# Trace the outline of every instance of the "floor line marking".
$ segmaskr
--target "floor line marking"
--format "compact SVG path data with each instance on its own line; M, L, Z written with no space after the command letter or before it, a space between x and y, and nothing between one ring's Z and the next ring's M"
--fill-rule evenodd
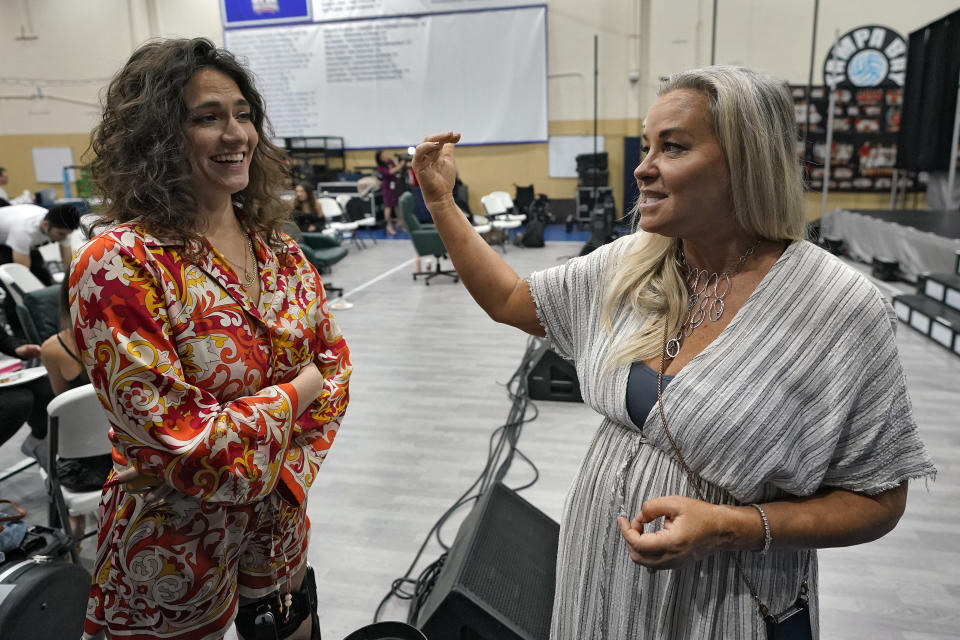
M351 296L371 286L379 281L408 266L414 263L417 258L410 258L410 259L369 280L332 301L345 300Z

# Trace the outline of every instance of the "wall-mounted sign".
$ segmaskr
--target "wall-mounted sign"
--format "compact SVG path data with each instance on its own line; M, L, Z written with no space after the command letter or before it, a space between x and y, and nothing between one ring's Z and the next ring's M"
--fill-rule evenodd
M311 0L221 0L222 17L224 26L228 28L238 27L272 25L288 23L307 22L311 21Z
M868 25L855 28L840 37L828 54L824 64L824 81L827 86L838 87L903 87L905 78L907 45L903 37L895 31L887 27L876 25Z

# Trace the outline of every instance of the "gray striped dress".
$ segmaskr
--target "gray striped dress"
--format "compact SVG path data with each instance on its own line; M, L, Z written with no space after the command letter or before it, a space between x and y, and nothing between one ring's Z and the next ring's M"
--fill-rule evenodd
M786 250L722 333L676 375L662 397L668 424L688 464L699 474L704 495L714 503L764 502L788 495L806 496L827 485L874 495L913 478L933 477L936 470L917 433L894 337L895 318L889 304L867 279L809 242L794 242ZM615 347L598 313L609 274L639 235L630 235L559 267L531 274L529 281L537 312L555 351L575 362L585 402L604 417L571 487L563 509L551 638L557 640L648 638L763 638L763 622L729 552L716 553L687 568L650 573L630 560L615 518L623 510L632 517L648 498L670 495L696 496L666 441L658 412L652 410L641 430L632 424L626 409L627 365L601 375ZM771 611L782 611L795 602L803 576L809 570L810 603L814 637L818 637L816 552L774 550L763 557L751 551L737 554L747 576ZM614 315L613 337L637 331L643 319L627 308Z

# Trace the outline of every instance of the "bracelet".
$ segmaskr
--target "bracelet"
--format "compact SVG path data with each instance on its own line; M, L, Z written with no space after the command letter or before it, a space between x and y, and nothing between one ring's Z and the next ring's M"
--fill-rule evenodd
M764 543L762 548L759 552L761 556L765 556L770 548L772 541L771 529L769 523L766 513L760 505L756 503L752 503L748 506L754 507L759 513L761 517L764 529Z

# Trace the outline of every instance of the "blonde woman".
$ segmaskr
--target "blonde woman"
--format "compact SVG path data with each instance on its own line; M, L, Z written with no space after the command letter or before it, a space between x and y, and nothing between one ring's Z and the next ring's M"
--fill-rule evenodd
M712 67L679 74L667 80L645 121L643 159L634 172L640 191L636 232L564 265L521 278L474 233L453 202L455 132L429 136L417 149L414 167L426 201L456 268L473 297L493 319L550 339L555 350L576 363L584 400L604 417L569 493L562 518L551 638L762 638L788 629L802 637L818 637L817 548L858 544L878 538L894 528L905 507L908 480L932 476L936 471L917 433L894 340L891 306L870 282L803 238L805 224L792 103L785 84L744 68Z

